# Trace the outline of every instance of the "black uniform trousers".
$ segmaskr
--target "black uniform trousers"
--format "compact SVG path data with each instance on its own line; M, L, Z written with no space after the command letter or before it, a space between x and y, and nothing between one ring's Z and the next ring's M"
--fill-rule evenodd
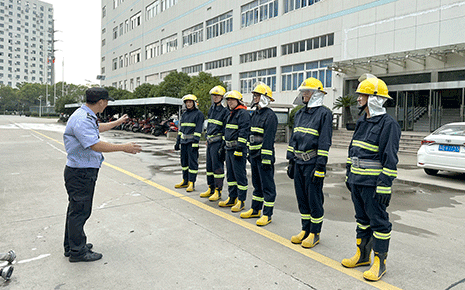
M265 170L262 167L262 160L260 156L259 156L255 158L250 158L252 175L252 183L254 187L252 202L251 208L255 211L261 210L263 206L263 202L265 202L265 205L263 209L263 214L272 217L274 204L276 197L276 188L274 178L274 164L270 165L269 169Z
M97 168L74 168L66 166L64 172L65 185L68 195L69 204L68 205L65 227L64 248L65 252L69 251L71 256L80 256L85 254L87 250L85 246L87 242L86 236L84 230L84 226L87 220L91 215L94 192L99 169Z
M320 233L322 225L324 213L323 202L324 204L324 197L322 189L323 187L323 183L313 183L311 174L316 164L304 165L306 164L295 164L294 184L299 210L301 214L302 224L302 230L308 233Z
M207 145L206 159L207 182L210 188L217 188L221 190L223 186L224 174L224 161L220 160L220 157L218 152L223 142L219 141L220 142L215 142Z
M231 201L237 198L243 202L246 200L248 180L247 181L246 166L246 160L245 153L243 153L244 156L234 156L234 150L226 150L226 155L227 177L229 197Z
M357 238L368 239L373 235L373 232L388 234L391 232L392 226L389 220L389 216L386 210L386 206L379 203L377 199L374 198L376 191L376 187L357 185L350 183L352 200L354 205L356 221L358 225L356 230ZM373 242L373 250L376 252L383 253L388 252L389 244L390 239L380 239L375 236Z
M181 144L181 162L183 177L183 181L195 182L197 177L198 169L199 148L191 146L194 143L188 143L186 144ZM196 145L199 143L195 143Z

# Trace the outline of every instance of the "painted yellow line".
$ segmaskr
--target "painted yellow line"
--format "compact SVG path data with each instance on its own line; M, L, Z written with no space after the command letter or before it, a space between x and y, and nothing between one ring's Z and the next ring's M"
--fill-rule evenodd
M257 226L212 207L190 197L184 195L176 191L172 190L154 182L111 164L103 162L104 165L120 172L176 197L186 201L215 215L223 218L229 221L263 236L290 249L310 258L318 262L354 278L367 284L375 288L386 290L400 290L402 289L392 285L381 280L376 282L369 282L364 279L362 272L355 269L344 268L339 262L327 257L312 250L303 248L299 245L292 244L289 239L283 237ZM56 140L34 130L30 130L62 145L64 144Z

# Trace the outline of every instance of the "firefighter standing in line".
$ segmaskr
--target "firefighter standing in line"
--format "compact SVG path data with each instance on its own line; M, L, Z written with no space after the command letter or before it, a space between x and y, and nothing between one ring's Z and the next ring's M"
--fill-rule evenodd
M219 149L222 145L226 120L230 112L222 104L223 96L225 93L224 87L220 86L216 86L210 90L211 99L213 103L208 112L207 139L206 167L207 173L207 182L209 187L207 191L200 194L200 197L209 197L209 201L217 201L221 197L224 175L224 161L218 153Z
M384 82L372 75L362 75L357 89L359 108L366 113L357 122L348 153L346 184L351 194L355 210L355 216L357 224L356 233L356 241L357 249L356 253L352 258L342 260L342 265L349 268L371 264L371 249L374 253L374 262L370 269L364 272L363 276L366 280L375 281L380 280L386 271L386 259L390 241L392 224L390 223L388 214L386 210L391 198L391 190L392 182L397 176L397 166L398 159L397 155L401 133L400 126L390 115L386 114L386 109L382 107L386 100L391 98L388 94L388 88Z
M292 243L300 244L306 248L311 248L318 244L320 240L320 235L324 213L323 202L324 204L323 187L323 182L325 175L329 149L331 145L332 131L332 114L330 110L323 106L323 98L326 93L321 82L314 78L308 78L303 82L299 88L300 93L295 99L294 104L302 104L305 106L296 113L293 132L289 144L287 154L287 159L289 159L289 167L288 171L289 177L294 179L294 183L298 204L299 210L301 214L302 230L299 234L291 238Z
M276 115L272 109L268 108L269 104L274 101L271 90L265 83L258 83L252 91L253 97L253 103L251 107L257 106L257 109L252 113L251 120L251 134L249 138L249 160L251 164L252 176L252 181L254 188L252 199L251 209L246 212L241 213L241 218L250 218L259 217L256 223L259 226L264 226L268 224L272 221L273 208L276 197L276 188L274 180L274 168L275 156L274 145L278 122ZM261 210L264 204L263 215L261 217Z
M187 193L193 191L198 171L199 143L203 128L204 116L202 112L198 110L197 97L194 95L189 94L184 96L182 99L186 107L186 111L182 114L180 122L180 128L175 146L175 150L181 150L181 162L183 177L183 179L181 183L175 185L175 188L186 188Z
M225 129L223 149L220 150L219 155L225 154L227 170L226 174L228 185L229 197L224 201L219 202L219 207L232 207L231 212L238 212L243 209L247 194L248 184L246 170L247 142L250 132L250 115L247 111L243 103L243 99L240 92L234 90L225 94L224 98L226 99L230 112L227 121Z

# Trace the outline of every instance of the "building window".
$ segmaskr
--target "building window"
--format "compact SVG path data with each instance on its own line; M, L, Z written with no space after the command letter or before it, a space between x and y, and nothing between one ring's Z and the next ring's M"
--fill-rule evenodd
M131 26L130 28L131 30L136 28L137 27L141 25L141 13L139 10L139 12L130 18Z
M183 43L183 47L189 46L203 41L203 23L200 24L185 30L182 33Z
M229 12L209 20L206 22L207 40L211 38L217 37L232 31L233 30L232 11L229 11Z
M245 5L241 6L241 28L246 27L271 18L278 16L278 0L256 0Z
M103 39L102 42L102 47L105 46L105 39Z
M103 19L106 15L106 6L102 7L102 17Z
M193 73L197 73L202 71L203 65L201 64L197 64L199 65L195 65L187 67L182 68L182 72L186 73L187 74Z
M177 34L175 34L173 35L168 37L161 40L161 54L163 54L171 52L177 50Z
M283 7L284 5L284 13L287 13L296 9L298 9L306 7L314 4L322 0L284 0Z
M146 7L146 20L152 19L154 17L161 12L160 0L156 0Z
M160 55L160 48L159 41L154 42L146 46L146 59L150 59Z
M129 57L129 64L133 64L137 63L141 61L141 50L140 48L134 51L130 52Z
M209 62L205 63L205 70L209 70L224 67L231 66L232 64L232 57L227 57L229 58L226 58Z
M118 6L118 0L113 0L113 9L116 9Z
M113 40L117 38L118 36L118 27L114 27L113 30Z
M123 56L120 56L119 59L119 67L122 68L124 67L124 63Z
M149 83L154 84L159 78L159 74L157 73L156 73L149 75L145 76L145 83Z
M266 69L249 72L240 73L241 93L250 93L253 89L256 82L260 81L266 84L270 87L272 91L276 91L276 68L269 68L271 69Z
M230 91L232 88L231 82L232 80L232 75L225 75L223 76L219 76L219 80L224 83L226 87L226 91Z
M160 79L164 79L166 76L172 72L176 72L176 70L169 70L171 71L167 71L160 73Z
M119 36L122 36L124 31L123 27L124 29L124 27L123 23L120 23L119 28Z
M286 55L320 48L334 45L334 33L330 33L332 34L328 34L308 39L303 40L296 42L285 44L281 46L282 50L282 55Z
M137 77L136 80L136 87L140 86L141 82L140 81L140 77Z
M264 59L272 58L277 57L277 47L273 47L266 49L262 50L244 54L240 55L240 64L244 63L258 61Z
M118 63L118 59L116 58L115 57L112 61L112 70L116 70L117 68Z
M332 72L328 66L332 64L333 60L331 59L324 59L326 60L315 61L306 63L302 63L294 65L284 66L281 68L282 84L282 91L293 91L297 90L301 83L306 79L312 77L318 79L322 82L324 87L332 87Z

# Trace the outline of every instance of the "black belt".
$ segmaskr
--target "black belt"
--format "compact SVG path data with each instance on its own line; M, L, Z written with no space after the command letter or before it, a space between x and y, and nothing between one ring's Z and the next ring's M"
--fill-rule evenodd
M226 147L230 148L234 148L237 147L238 143L238 141L236 140L232 140L234 141L225 141L225 143Z
M317 156L316 150L310 150L310 151L303 153L295 153L295 156L299 159L303 160L304 161L308 161Z
M368 169L382 169L383 167L380 161L376 160L368 159L363 159L356 157L351 157L352 166L359 168Z
M262 143L263 141L263 136L254 135L250 135L249 138L249 140L251 144L254 143Z
M211 137L207 137L207 140L209 144L216 142L221 141L223 137L222 135L218 135L218 136Z

